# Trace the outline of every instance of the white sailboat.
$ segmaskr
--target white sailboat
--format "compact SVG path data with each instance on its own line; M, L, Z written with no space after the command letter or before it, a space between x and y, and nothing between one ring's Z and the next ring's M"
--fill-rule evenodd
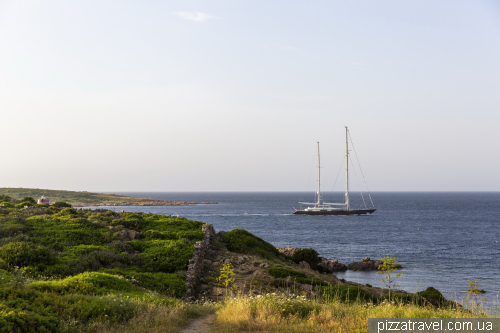
M320 158L319 141L318 144L318 169L317 192L317 201L314 203L299 202L300 204L313 205L301 210L295 210L294 214L305 215L356 215L371 214L376 211L370 196L370 200L372 204L372 208L368 208L365 201L365 208L357 209L351 209L349 197L349 148L348 144L349 140L349 135L347 126L345 127L346 135L346 153L345 157L346 165L346 182L344 203L327 203L322 200L321 191L321 179Z

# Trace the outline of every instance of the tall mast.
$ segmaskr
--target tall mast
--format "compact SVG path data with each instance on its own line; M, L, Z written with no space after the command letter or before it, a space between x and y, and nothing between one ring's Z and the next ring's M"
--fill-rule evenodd
M321 203L320 183L320 157L319 142L317 142L318 154L318 190L317 194L318 196L317 201L317 205L320 205Z
M346 181L345 200L345 208L346 210L350 210L349 193L349 174L348 169L349 159L348 140L348 130L347 126L345 126L346 134Z

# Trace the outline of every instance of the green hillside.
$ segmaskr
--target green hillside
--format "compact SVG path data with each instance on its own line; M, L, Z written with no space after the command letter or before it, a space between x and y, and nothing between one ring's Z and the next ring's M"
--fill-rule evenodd
M109 210L91 211L71 208L43 207L39 206L28 209L0 208L0 332L60 332L67 321L79 322L85 325L93 321L123 322L137 314L147 300L157 304L168 304L177 302L170 297L182 297L187 289L185 282L185 271L194 251L194 243L203 238L202 222L161 215L137 213L117 213Z
M18 200L24 197L32 197L36 199L40 198L43 195L49 199L51 203L58 202L67 202L74 206L95 206L99 205L108 206L128 206L132 205L143 206L157 206L194 204L196 203L184 202L176 202L147 198L140 198L113 194L95 193L83 191L76 191L54 190L44 189L22 188L0 188L0 195L6 195L16 200Z

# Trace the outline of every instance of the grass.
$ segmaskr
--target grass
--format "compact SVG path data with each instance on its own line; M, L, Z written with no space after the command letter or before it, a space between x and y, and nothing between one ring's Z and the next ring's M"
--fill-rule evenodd
M307 299L302 296L269 294L259 297L243 296L227 299L216 312L216 324L217 332L329 332L366 332L368 328L368 318L468 318L499 317L499 312L474 313L461 307L451 306L438 308L431 306L425 306L397 301L390 303L387 300L379 304L375 304L361 300L346 303L340 294L326 301L318 299Z
M166 306L150 303L140 309L132 319L125 323L121 324L115 324L104 322L97 322L90 326L88 330L89 333L171 333L178 332L189 324L191 319L202 317L215 311L215 307L212 305L186 304L179 301L172 306Z

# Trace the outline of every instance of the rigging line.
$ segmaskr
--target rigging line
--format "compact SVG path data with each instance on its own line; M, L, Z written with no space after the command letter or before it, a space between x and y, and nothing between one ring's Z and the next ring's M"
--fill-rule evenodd
M366 182L362 169L360 165L359 159L358 159L357 155L352 139L350 135L350 132L348 132L349 138L355 154L356 160L357 160L364 183L367 190L368 195L373 208L375 208L374 204L373 203L373 199L372 201L371 195Z
M315 153L317 152L314 152L311 165L310 169L310 173L306 189L306 193L308 192L310 181L312 173L312 170L315 158ZM315 195L315 200L316 198L316 193Z
M354 172L357 183L360 190L360 192L365 208L367 208L367 206L362 192L361 187L359 183L359 181L357 177L357 172L356 174L355 168L352 168L352 169ZM352 165L353 163L352 158L349 157L351 161Z
M343 166L345 159L345 155L342 162L338 173L334 184L332 188L332 193L335 187L339 176Z

